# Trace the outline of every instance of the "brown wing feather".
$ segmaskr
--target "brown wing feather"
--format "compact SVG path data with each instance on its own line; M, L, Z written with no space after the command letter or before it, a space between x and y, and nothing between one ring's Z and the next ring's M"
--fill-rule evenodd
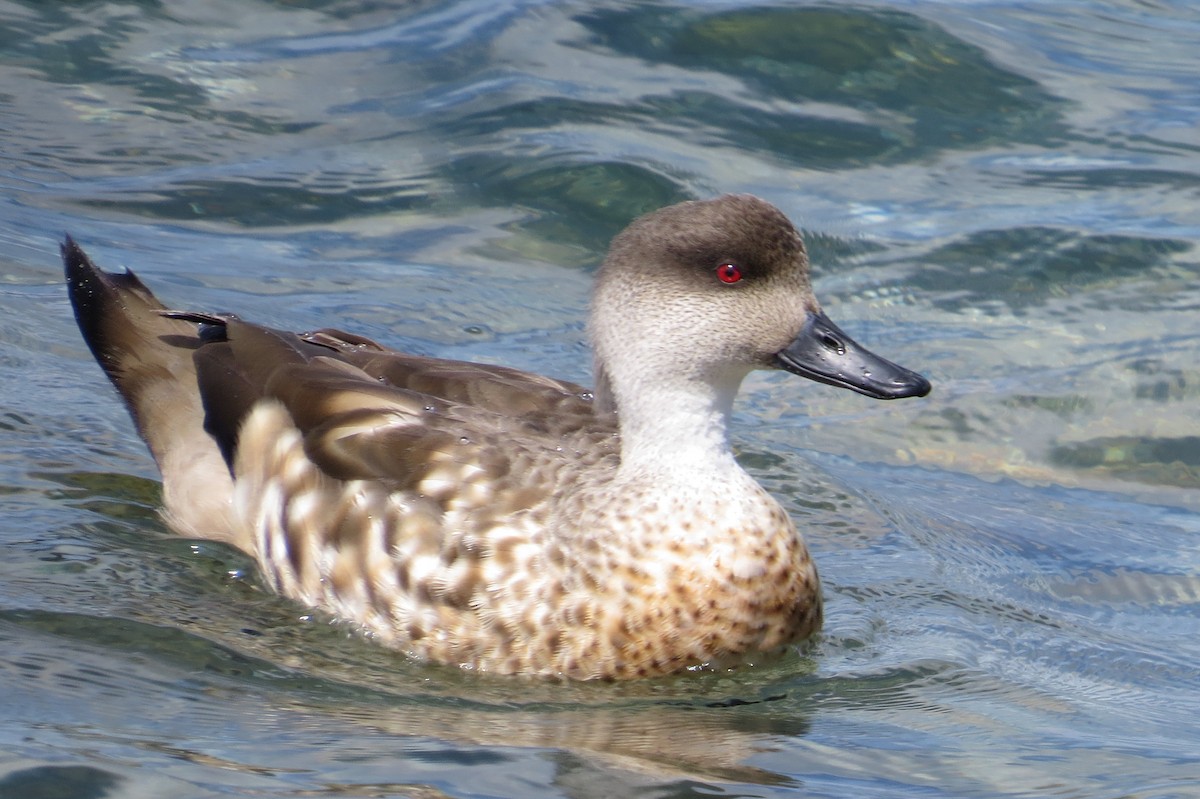
M304 437L305 453L327 474L338 479L382 480L394 490L414 491L434 499L471 497L470 484L497 484L516 469L555 468L551 463L580 448L573 438L611 438L616 429L611 420L596 419L584 388L506 368L432 359L388 351L364 338L326 331L299 336L227 318L224 339L204 346L197 355L200 388L208 415L206 425L232 463L236 449L236 433L247 413L259 400L274 399L283 404ZM501 503L510 511L524 502L509 497Z
M429 358L390 350L367 338L333 329L325 329L301 335L304 341L326 347L338 353L343 360L358 367L368 374L393 386L511 416L554 409L561 412L592 412L591 392L581 385L507 367L444 359Z

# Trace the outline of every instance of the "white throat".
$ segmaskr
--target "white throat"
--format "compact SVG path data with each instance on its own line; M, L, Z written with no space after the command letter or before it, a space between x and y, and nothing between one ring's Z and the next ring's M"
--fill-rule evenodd
M662 378L639 375L613 386L621 432L621 472L627 476L639 475L685 482L741 472L729 447L727 429L733 401L746 371L738 370L713 381L687 378L677 375Z

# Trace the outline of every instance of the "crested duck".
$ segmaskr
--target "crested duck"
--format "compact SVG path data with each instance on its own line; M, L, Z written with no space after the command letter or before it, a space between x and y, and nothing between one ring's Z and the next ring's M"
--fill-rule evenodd
M163 475L164 519L181 535L225 541L253 555L271 587L289 597L352 622L380 641L417 658L496 673L615 679L662 675L693 667L730 665L805 639L821 626L822 603L817 569L788 513L735 461L726 434L738 384L753 369L778 369L882 400L927 395L929 381L862 348L825 316L813 293L803 240L784 214L762 199L741 195L672 205L639 218L615 238L596 279L589 322L595 389L504 367L414 356L335 329L293 334L217 314L169 310L131 273L104 273L69 236L61 248L71 300L84 339L124 400Z

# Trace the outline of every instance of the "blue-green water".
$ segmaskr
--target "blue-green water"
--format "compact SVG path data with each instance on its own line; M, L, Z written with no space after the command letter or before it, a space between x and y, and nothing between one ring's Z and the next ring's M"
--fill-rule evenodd
M216 796L593 797L1199 797L1200 772L1200 7L1188 2L602 3L474 2L27 2L0 5L0 738L0 797ZM818 640L771 666L626 685L566 685L487 678L411 663L264 590L247 558L219 546L172 538L158 519L155 467L75 329L60 280L56 241L68 230L106 267L131 266L173 304L234 312L282 327L342 326L421 353L504 363L587 381L582 325L590 273L610 236L637 214L677 199L748 190L774 201L807 230L826 310L859 340L935 380L929 399L882 404L780 375L754 375L740 404L736 439L742 458L804 527L826 582L827 626Z

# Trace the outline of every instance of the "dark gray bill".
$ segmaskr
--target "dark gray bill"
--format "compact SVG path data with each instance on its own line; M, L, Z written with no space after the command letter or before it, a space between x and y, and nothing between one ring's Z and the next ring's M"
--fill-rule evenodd
M811 315L794 341L775 356L777 366L795 374L826 384L848 389L876 399L893 399L927 395L931 389L931 383L923 376L876 355L855 342L822 313Z

